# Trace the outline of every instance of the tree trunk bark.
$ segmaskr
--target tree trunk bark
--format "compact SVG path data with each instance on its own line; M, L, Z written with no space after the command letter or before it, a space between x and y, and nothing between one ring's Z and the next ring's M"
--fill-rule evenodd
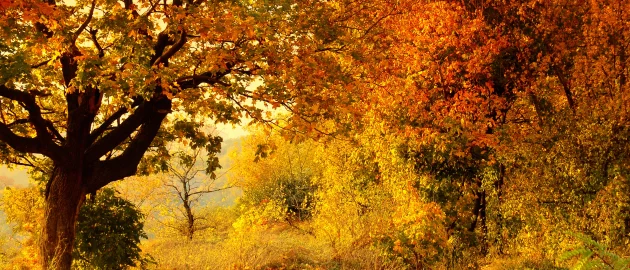
M184 205L187 217L187 236L189 241L191 241L193 240L194 232L195 232L194 223L195 219L190 206L189 204L185 202Z
M72 253L75 237L75 226L78 216L79 210L85 199L85 190L83 186L82 171L79 169L64 169L56 168L53 173L50 186L47 192L45 211L45 223L43 229L41 243L42 263L43 269L70 269L72 264Z

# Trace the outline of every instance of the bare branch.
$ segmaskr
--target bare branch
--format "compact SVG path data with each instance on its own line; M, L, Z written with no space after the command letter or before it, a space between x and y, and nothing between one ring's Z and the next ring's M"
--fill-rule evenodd
M8 124L7 123L7 127L11 127L15 125L24 124L29 123L28 119L18 119L14 121Z
M186 177L178 172L176 169L169 164L166 165L169 167L169 172L175 175L176 178L181 181L185 181L183 180L186 179Z
M210 188L203 190L193 192L189 193L189 196L191 196L199 194L204 194L216 192L229 189L236 187L237 186L228 186L226 187L214 189L210 189Z

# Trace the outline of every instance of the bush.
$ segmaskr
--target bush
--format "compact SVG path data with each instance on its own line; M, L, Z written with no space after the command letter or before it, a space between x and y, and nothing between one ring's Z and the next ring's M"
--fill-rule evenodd
M82 207L80 211L74 250L73 254L75 266L88 269L124 269L130 266L134 266L138 263L145 264L151 262L150 258L142 258L139 244L141 238L148 238L143 229L143 214L130 202L122 198L117 197L113 189L103 189L93 200L89 200Z

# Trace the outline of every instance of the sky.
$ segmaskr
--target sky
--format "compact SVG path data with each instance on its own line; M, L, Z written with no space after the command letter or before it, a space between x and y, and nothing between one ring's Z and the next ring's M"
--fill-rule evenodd
M229 124L216 124L216 128L220 136L225 140L237 138L242 137L246 135L248 135L248 133L243 126L237 126ZM246 119L242 121L245 123L250 122Z
M12 170L3 165L0 165L0 188L6 186L15 186L24 187L28 185L28 175L25 169L19 169L17 168Z

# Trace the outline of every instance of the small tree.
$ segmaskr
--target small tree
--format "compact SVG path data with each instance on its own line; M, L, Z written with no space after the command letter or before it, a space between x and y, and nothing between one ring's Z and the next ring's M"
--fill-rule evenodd
M215 169L219 168L218 159L214 154L220 150L220 142L221 138L216 137L217 142L215 152L211 152L209 156L205 161L207 164L206 170L201 164L203 160L201 156L203 150L197 149L191 154L181 151L174 155L177 158L168 163L168 176L165 180L165 185L169 191L177 196L177 203L175 211L170 211L176 224L172 227L187 237L187 239L192 240L196 232L210 228L210 224L200 224L200 220L205 219L197 212L204 195L215 192L231 188L231 186L217 187L216 180Z
M148 238L143 228L143 214L130 202L116 195L114 189L106 188L99 192L94 199L85 204L80 210L77 228L77 236L73 253L75 266L88 269L124 269L131 266L136 266L137 262L144 263L149 260L142 258L139 244L141 238Z

